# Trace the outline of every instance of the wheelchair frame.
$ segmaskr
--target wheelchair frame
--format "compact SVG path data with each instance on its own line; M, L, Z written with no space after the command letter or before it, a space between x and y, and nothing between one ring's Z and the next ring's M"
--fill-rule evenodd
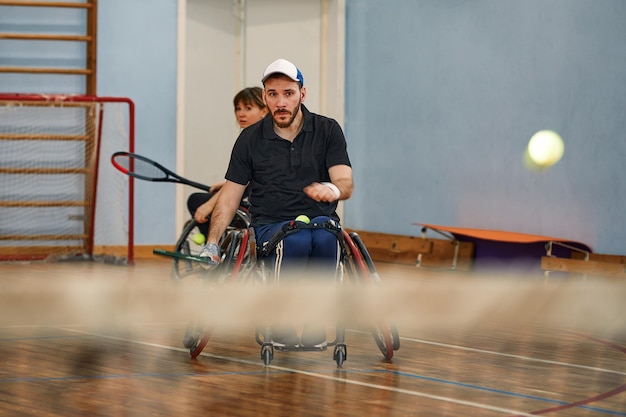
M191 219L186 223L176 244L175 251L183 255L191 255L189 259L182 257L172 257L172 279L178 283L192 279L215 285L224 285L259 280L265 285L267 278L262 261L258 261L257 254L261 258L272 252L280 241L290 234L305 228L323 228L336 236L340 247L340 264L342 280L348 279L351 285L374 285L380 282L373 261L361 239L356 232L347 233L337 222L332 221L321 223L306 224L294 221L288 222L261 248L257 248L247 209L241 207L219 243L222 255L221 263L208 270L191 258L200 251L201 246L194 242L193 237L199 232L196 221ZM370 330L376 344L386 360L391 360L395 351L401 346L397 327L382 319L371 325ZM189 349L190 357L195 358L201 353L209 341L215 327L213 323L192 320L188 324L183 342L184 346ZM285 351L319 351L327 348L275 348L271 341L271 326L256 327L255 338L261 349L260 355L265 365L269 365L274 358L274 349ZM347 357L347 346L345 342L345 327L340 322L336 327L336 336L334 341L328 342L327 346L334 346L333 359L340 368Z

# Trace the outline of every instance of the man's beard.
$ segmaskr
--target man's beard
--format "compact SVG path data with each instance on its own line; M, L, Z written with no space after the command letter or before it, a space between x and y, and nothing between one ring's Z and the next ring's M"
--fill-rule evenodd
M295 108L295 112L292 112L286 111L293 114L292 115L290 119L286 122L282 123L277 120L274 116L281 113L285 113L285 110L273 112L275 113L272 116L273 120L275 124L278 128L287 128L291 126L299 112L301 103L301 100L299 100L298 104Z

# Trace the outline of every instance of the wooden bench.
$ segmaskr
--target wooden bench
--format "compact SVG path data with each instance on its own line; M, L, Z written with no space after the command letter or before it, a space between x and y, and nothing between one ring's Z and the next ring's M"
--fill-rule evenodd
M593 261L605 262L621 264L626 266L626 256L605 254L589 253L587 257L585 254L580 252L573 252L572 255L572 259L586 260Z
M470 242L462 242L455 239L436 239L421 237L400 235L352 230L347 230L357 232L374 261L386 262L415 265L419 267L449 269L467 271L471 268L474 251L474 244Z
M457 228L447 228L430 225L416 224L422 227L422 236L409 236L353 230L359 234L374 261L415 265L419 267L453 270L468 271L472 268L476 251L474 242L458 240L454 233L497 241L525 244L545 244L546 255L537 254L537 264L541 263L541 269L548 279L550 272L565 272L573 275L586 275L626 278L626 256L591 253L591 249L582 243L567 240L512 232ZM561 246L571 252L571 258L553 256L553 246ZM434 239L426 236L427 230L441 234L443 239Z
M626 278L626 264L622 263L601 261L578 259L559 258L555 257L543 256L541 262L541 268L548 273L556 271L565 272L576 274L607 277Z
M571 258L563 258L551 256L551 246L560 243L551 242L547 249L547 256L542 257L541 263L541 267L546 273L547 278L550 272L558 271L572 274L581 275L585 278L589 275L593 276L623 278L626 278L626 256L603 254L598 254L579 250L571 252Z

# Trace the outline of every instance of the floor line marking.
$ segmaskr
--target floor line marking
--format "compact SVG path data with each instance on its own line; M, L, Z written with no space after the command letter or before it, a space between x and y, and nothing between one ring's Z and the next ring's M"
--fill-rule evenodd
M468 351L485 354L500 356L529 361L575 368L600 372L610 373L619 375L626 376L626 372L618 371L604 368L594 367L557 361L542 359L519 355L510 354L482 349L431 341L416 338L404 337L400 336L400 340L423 344ZM76 331L65 326L77 326L72 324L63 324L48 327L79 332L85 334L89 334L88 332ZM369 334L370 332L352 329L346 329L346 332ZM43 327L40 325L33 325L23 326L18 325L14 326L0 326L3 327L13 327L15 328L24 327L28 328L33 327ZM134 325L153 325L158 326L172 324L170 323L158 323L154 324L142 323L132 324ZM100 334L92 334L96 336L103 336ZM82 324L76 327L85 327Z
M291 368L273 365L266 366L261 362L212 354L203 352L200 356L204 356L227 361L232 362L255 366L262 366L267 369L278 370L290 373L294 373L322 379L370 388L420 397L472 407L512 415L523 417L537 417L535 415L512 409L493 406L471 401L461 400L454 398L430 394L423 392L390 387L382 385L350 380L318 373ZM132 343L169 350L177 351L188 352L188 349L180 348L159 344L135 340L109 335L100 334L65 328L59 328L62 330L106 338L108 339Z
M544 402L555 404L562 406L570 406L574 403L566 401L547 398L534 395L522 394L502 389L492 388L455 381L451 381L437 378L414 374L406 372L389 370L377 370L368 372L387 372L410 378L415 378L439 383L469 388L499 394ZM576 405L576 407L582 408L613 415L626 416L626 413L587 405ZM616 389L620 392L624 390L623 386Z
M626 376L626 372L624 372L608 369L556 361L536 358L499 352L481 349L443 343L407 337L400 337L401 340L430 345L473 352L500 356L529 361L582 369L615 374ZM346 330L353 332L368 333L364 331L352 330Z

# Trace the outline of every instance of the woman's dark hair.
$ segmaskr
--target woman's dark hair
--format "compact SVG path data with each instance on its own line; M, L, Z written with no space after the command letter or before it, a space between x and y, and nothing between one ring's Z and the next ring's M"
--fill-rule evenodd
M249 87L245 88L236 94L233 101L233 105L236 107L238 103L242 102L242 103L256 106L263 110L266 106L262 97L262 89L259 87Z

